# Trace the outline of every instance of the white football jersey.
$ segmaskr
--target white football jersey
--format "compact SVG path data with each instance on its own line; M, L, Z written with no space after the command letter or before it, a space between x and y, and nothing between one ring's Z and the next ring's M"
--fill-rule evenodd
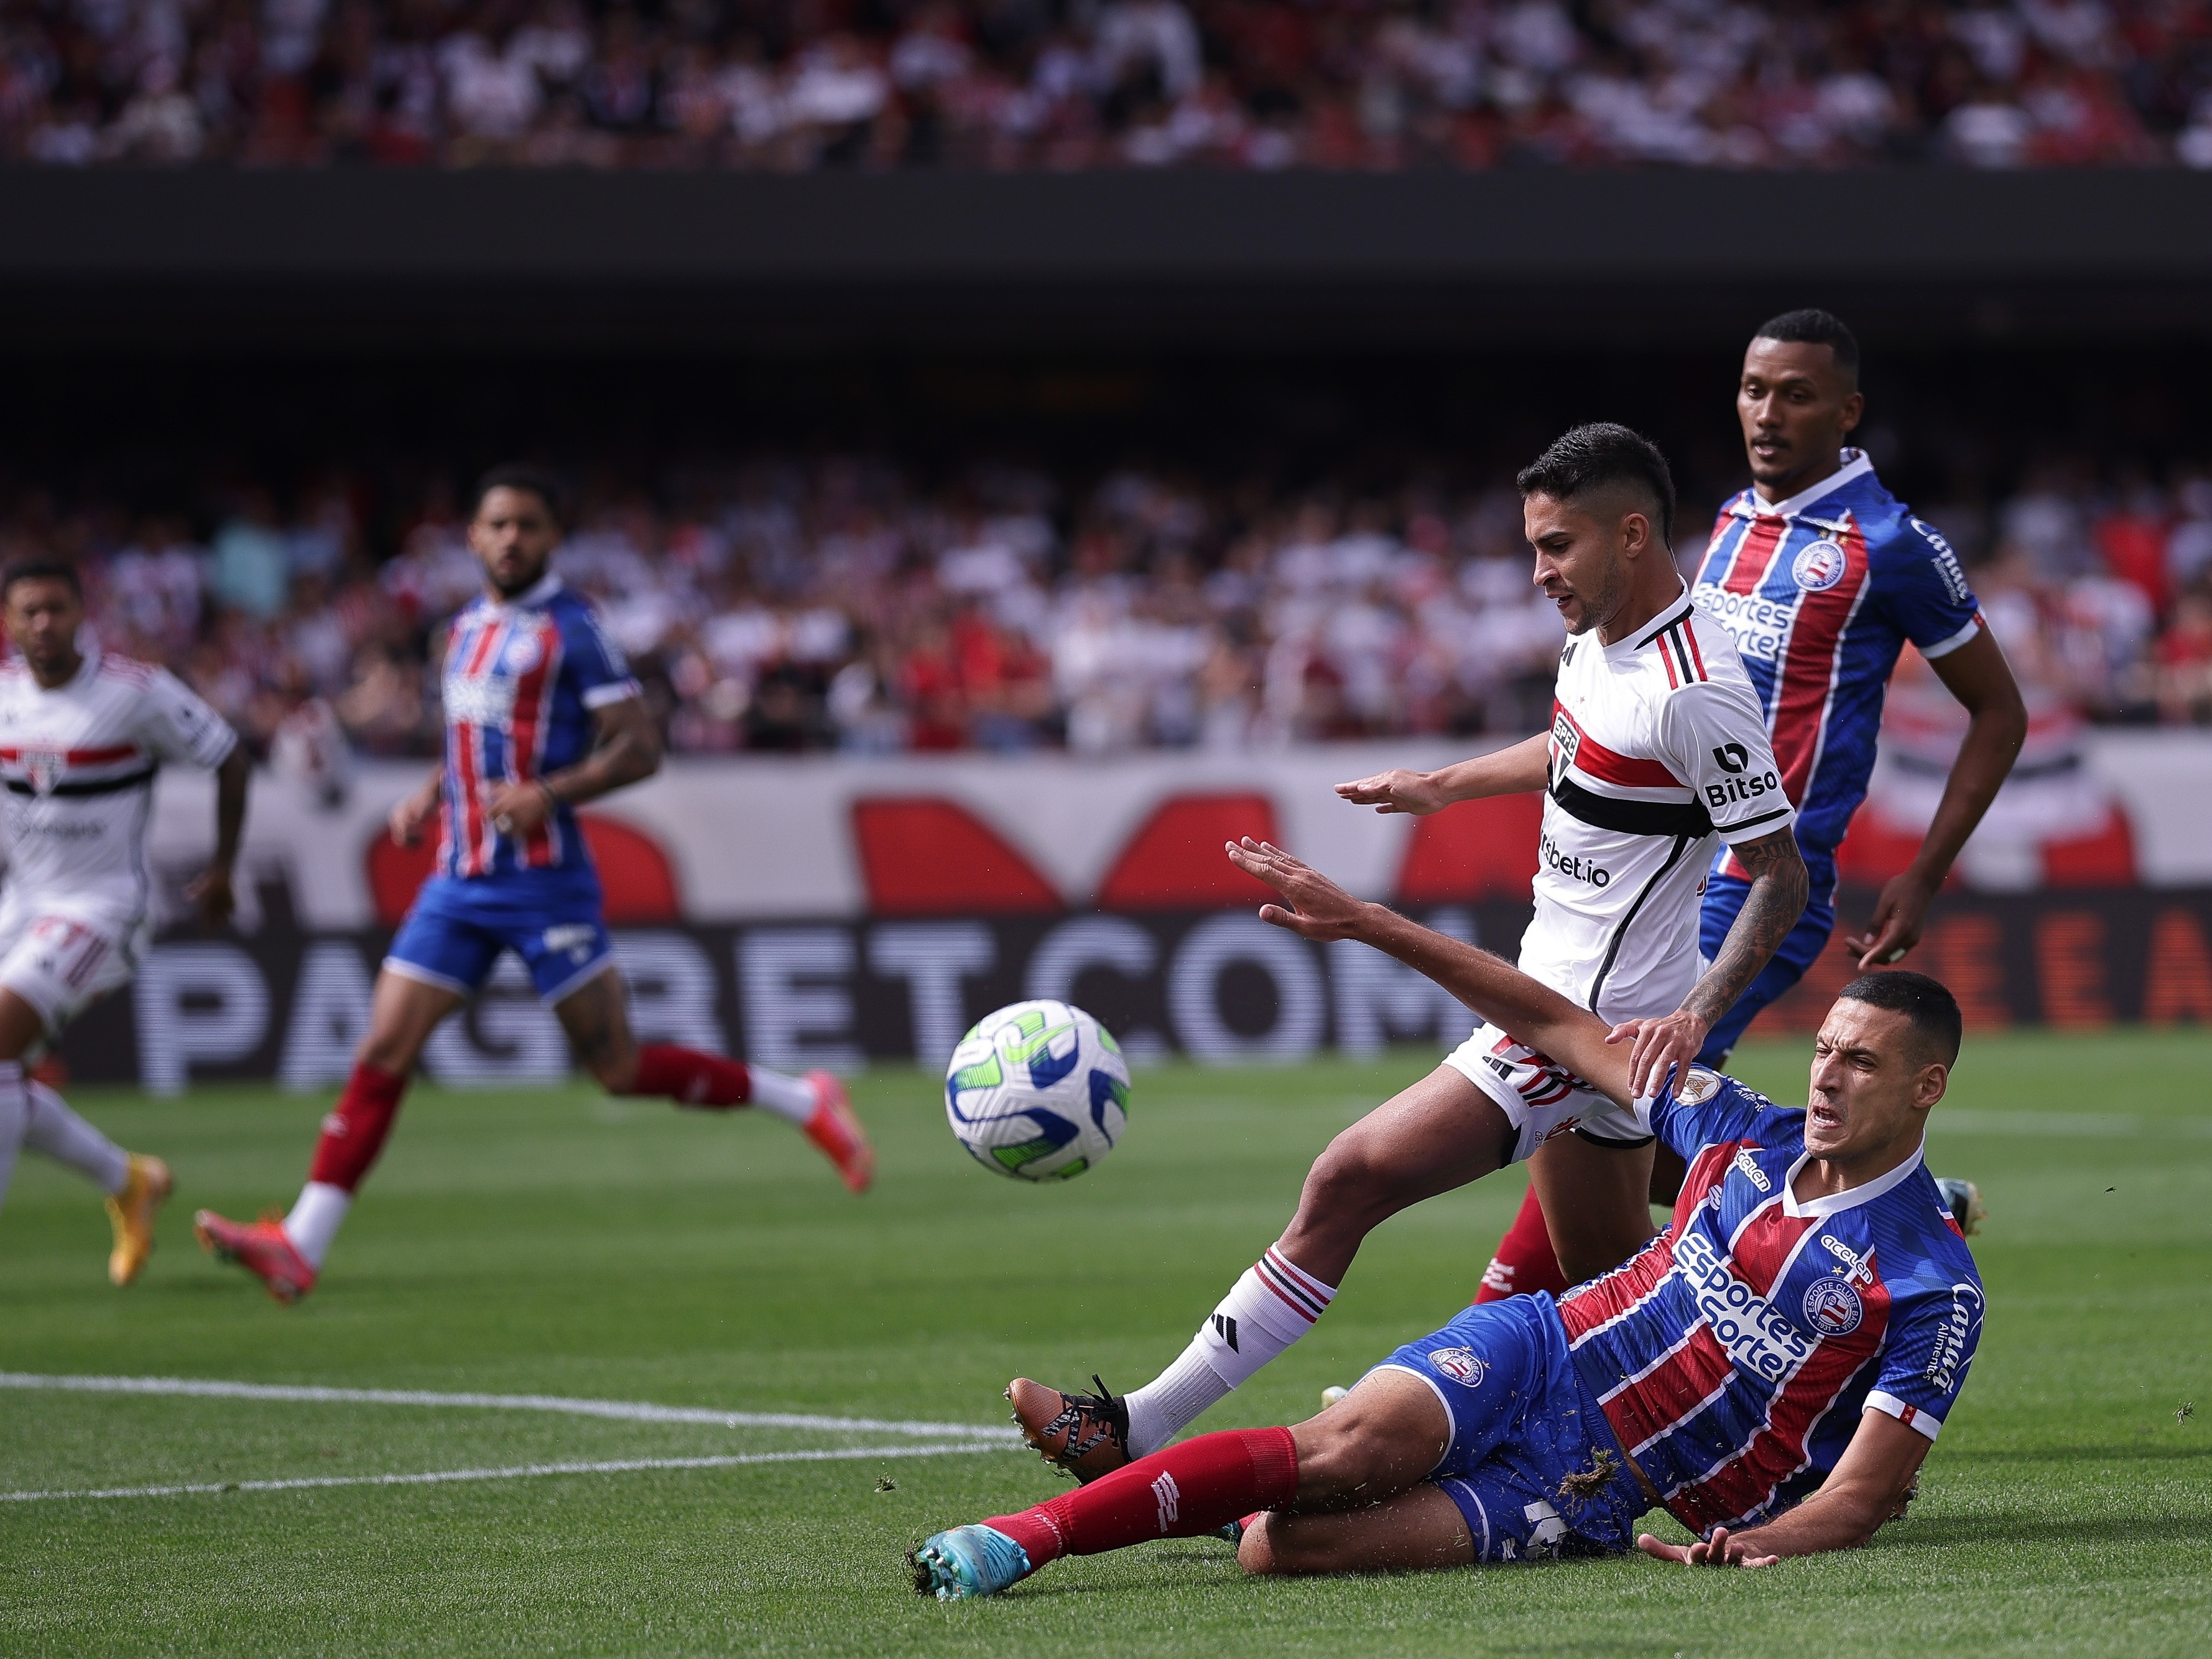
M1609 1022L1672 1013L1695 983L1699 969L1699 903L1717 835L1733 845L1772 834L1795 820L1770 746L1762 710L1729 634L1692 603L1686 592L1656 619L1609 646L1593 632L1568 640L1559 662L1533 920L1522 942L1521 968Z
M174 760L211 769L228 757L238 738L223 719L166 670L90 649L77 674L58 689L43 689L19 659L0 666L0 840L4 845L9 912L78 916L127 930L146 919L149 885L143 858L143 838L155 776L162 762Z

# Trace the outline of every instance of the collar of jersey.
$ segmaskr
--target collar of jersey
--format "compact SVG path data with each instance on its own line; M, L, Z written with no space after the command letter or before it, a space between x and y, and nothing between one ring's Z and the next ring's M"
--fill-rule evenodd
M1844 464L1836 472L1797 495L1771 504L1759 500L1755 489L1747 491L1731 504L1730 512L1738 517L1753 518L1766 516L1791 517L1850 481L1873 473L1872 460L1864 451L1848 448L1841 451Z
M1792 1164L1784 1179L1781 1195L1784 1214L1794 1218L1824 1218L1878 1199L1911 1176L1921 1166L1924 1157L1924 1142L1904 1162L1873 1180L1800 1205L1794 1196L1794 1180L1811 1157L1809 1150L1803 1152Z
M1634 651L1647 643L1658 634L1682 621L1689 614L1693 604L1688 586L1685 583L1680 594L1660 614L1638 630L1610 644L1601 645L1601 649L1608 657Z
M556 572L550 571L529 589L510 599L496 600L480 595L480 601L488 613L497 616L509 610L543 605L562 586Z

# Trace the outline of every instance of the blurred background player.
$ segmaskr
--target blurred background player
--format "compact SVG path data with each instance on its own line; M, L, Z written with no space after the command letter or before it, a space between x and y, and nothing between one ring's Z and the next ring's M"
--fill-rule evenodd
M1724 505L1692 588L1698 604L1732 637L1757 692L1796 815L1796 834L1812 885L1804 916L1730 1009L1697 1037L1701 1063L1720 1067L1754 1016L1794 985L1826 946L1834 926L1838 848L1868 789L1887 686L1909 640L1970 717L1932 822L1911 865L1882 887L1866 930L1846 941L1861 972L1899 962L1920 940L1929 904L2018 757L2028 722L2021 692L1948 542L1882 487L1865 452L1846 445L1864 415L1856 339L1828 312L1801 308L1769 320L1749 343L1741 371L1736 406L1753 484ZM1618 1264L1643 1242L1626 1236L1579 1247L1602 1216L1546 1223L1541 1176L1547 1148L1518 1215L1483 1274L1477 1302L1541 1289L1555 1293ZM1722 848L1709 876L1701 918L1701 949L1717 955L1753 888L1735 850ZM1680 1162L1662 1147L1655 1150L1650 1200L1671 1205L1681 1181ZM1954 1213L1971 1229L1981 1201L1969 1182L1946 1181Z
M74 567L59 561L23 563L9 570L0 598L14 659L0 668L0 825L7 870L0 911L0 1199L3 1199L19 1149L26 1146L82 1172L103 1189L114 1233L108 1276L119 1287L136 1278L152 1248L154 1216L173 1189L172 1174L161 1159L126 1152L73 1112L52 1089L24 1075L26 1064L87 1005L131 980L150 934L150 890L143 844L155 773L166 760L213 769L217 774L215 857L189 890L209 925L221 924L233 911L232 877L247 798L250 764L230 726L166 669L103 653L84 630L85 601Z
M796 1079L691 1048L634 1042L597 875L573 808L653 774L662 752L638 686L587 600L565 589L550 565L562 535L560 489L549 474L507 466L479 482L469 534L485 590L453 619L445 658L446 753L443 766L392 813L391 833L411 845L434 812L441 826L439 859L392 946L375 985L368 1030L338 1106L325 1120L307 1182L287 1217L245 1225L202 1210L195 1224L204 1248L253 1272L278 1300L291 1302L311 1290L359 1184L381 1150L422 1048L437 1025L482 987L503 950L515 950L586 1067L611 1094L665 1096L688 1107L761 1106L801 1127L856 1194L871 1184L874 1154L840 1083L825 1071Z
M1786 800L1750 684L1725 634L1694 605L1671 557L1674 481L1657 448L1626 427L1599 424L1571 430L1518 476L1536 580L1566 625L1551 731L1463 767L1483 775L1476 793L1543 790L1541 866L1534 883L1535 912L1521 943L1522 969L1636 1039L1629 1059L1638 1095L1656 1091L1751 982L1796 923L1808 892ZM1327 1308L1367 1231L1401 1209L1583 1132L1574 1157L1546 1166L1599 1240L1647 1241L1650 1132L1567 1067L1510 1031L1484 1022L1432 1073L1340 1134L1312 1168L1290 1228L1241 1278L1169 1369L1127 1397L1073 1395L1018 1377L1008 1388L1018 1423L1062 1466L1086 1479L1158 1448L1303 1335ZM1709 966L1699 961L1695 923L1704 868L1717 839L1756 873L1730 935ZM1415 775L1398 772L1343 787L1349 798L1389 807Z

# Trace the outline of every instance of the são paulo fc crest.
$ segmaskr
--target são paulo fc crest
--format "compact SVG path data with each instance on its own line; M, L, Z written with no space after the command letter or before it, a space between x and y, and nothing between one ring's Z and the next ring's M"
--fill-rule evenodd
M1791 566L1793 579L1800 589L1808 592L1820 592L1832 588L1843 579L1846 570L1846 558L1843 549L1833 540L1823 539L1813 541L1796 555Z
M1816 1281L1806 1291L1802 1306L1806 1324L1821 1339L1846 1336L1859 1327L1864 1314L1858 1291L1844 1278L1829 1276Z
M27 781L37 796L45 796L51 795L66 766L66 756L61 752L26 749L21 755L21 761Z
M1462 1346L1431 1351L1428 1357L1434 1366L1443 1374L1468 1387L1479 1387L1486 1373L1488 1363L1468 1348Z

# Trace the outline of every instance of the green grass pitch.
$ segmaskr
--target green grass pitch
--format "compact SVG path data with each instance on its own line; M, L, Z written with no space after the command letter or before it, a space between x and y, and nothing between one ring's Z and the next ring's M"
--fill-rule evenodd
M1176 1541L1059 1565L1000 1601L940 1606L912 1595L900 1556L927 1532L1049 1496L1056 1478L1012 1450L389 1485L0 1502L0 1652L1079 1654L1754 1654L1801 1647L1859 1653L2204 1653L2212 1635L2212 1038L2201 1033L1975 1039L1932 1137L1932 1163L1982 1183L1994 1217L1975 1246L1991 1299L1982 1352L1912 1514L1865 1550L1756 1573L1696 1574L1637 1558L1371 1579L1245 1583L1219 1542ZM933 1078L879 1070L855 1089L884 1155L878 1191L855 1201L797 1136L765 1117L718 1118L568 1090L468 1095L417 1090L315 1297L287 1310L198 1253L187 1228L195 1205L247 1215L295 1192L322 1103L256 1089L204 1089L174 1103L88 1089L77 1103L126 1143L170 1156L181 1183L146 1279L125 1294L104 1284L105 1221L89 1188L42 1161L26 1158L0 1223L0 1371L587 1397L758 1412L994 1424L1010 1375L1129 1386L1151 1375L1285 1219L1304 1166L1338 1127L1432 1062L1403 1052L1379 1062L1224 1073L1169 1067L1139 1074L1127 1141L1111 1161L1067 1187L1029 1188L978 1169L951 1142ZM0 1489L10 1493L748 1455L883 1443L884 1436L426 1406L103 1394L0 1388ZM1200 1426L1293 1421L1399 1342L1440 1325L1464 1300L1522 1184L1510 1172L1400 1217L1374 1237L1319 1330ZM1737 1070L1784 1099L1802 1099L1802 1042L1751 1046Z

